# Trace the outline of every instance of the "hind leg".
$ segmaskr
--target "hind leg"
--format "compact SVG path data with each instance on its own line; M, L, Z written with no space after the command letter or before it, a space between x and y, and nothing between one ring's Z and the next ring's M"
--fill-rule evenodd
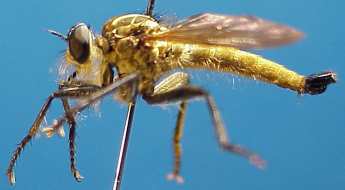
M148 94L142 96L149 104L165 104L177 102L186 102L189 100L199 98L203 98L208 108L212 120L214 125L215 133L216 133L218 142L221 148L225 150L233 153L237 155L242 156L248 159L251 163L260 168L264 167L265 163L258 155L238 145L230 143L227 135L226 130L221 120L220 114L213 99L211 95L210 95L204 90L198 87L193 86L186 84L173 89L171 87L170 89L160 93ZM179 172L179 170L174 170Z

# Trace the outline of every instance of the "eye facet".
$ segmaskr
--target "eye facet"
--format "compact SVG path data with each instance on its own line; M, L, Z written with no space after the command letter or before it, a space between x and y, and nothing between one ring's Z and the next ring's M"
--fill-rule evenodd
M90 43L92 33L87 25L83 23L78 23L80 24L77 24L71 28L68 34L68 37L69 51L72 56L78 63L82 64L89 58L90 52Z

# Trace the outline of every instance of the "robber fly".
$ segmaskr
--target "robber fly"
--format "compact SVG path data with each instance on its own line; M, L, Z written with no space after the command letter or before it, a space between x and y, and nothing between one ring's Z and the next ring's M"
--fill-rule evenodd
M71 169L73 175L78 182L82 178L76 167L74 151L75 147L74 143L76 123L75 115L108 94L114 95L118 101L128 104L128 114L126 126L131 126L136 97L140 95L150 105L178 103L179 108L173 141L174 149L174 168L169 178L181 182L180 170L181 156L181 140L187 106L189 99L202 98L208 107L219 145L222 149L243 157L258 167L263 167L264 161L255 153L238 145L229 142L220 114L210 93L203 89L191 84L185 69L200 69L237 75L272 84L295 91L300 94L309 94L314 95L323 93L329 84L336 82L336 74L332 72L325 72L305 76L292 71L281 65L257 55L244 51L248 49L274 47L294 42L301 38L302 33L290 27L278 24L253 16L234 16L206 13L192 16L171 26L166 26L162 24L152 16L154 1L149 0L145 14L128 14L111 18L105 22L101 34L95 34L85 23L79 23L70 28L67 36L54 31L50 31L53 35L57 36L66 42L68 46L65 55L66 64L74 67L76 71L66 79L59 82L59 89L50 95L40 111L29 132L19 144L12 156L7 172L10 183L14 184L15 180L13 169L16 161L26 144L38 133L40 125L53 99L61 99L65 112L51 127L43 130L50 136L58 131L66 121L69 125L69 134ZM69 103L69 99L83 99L72 108Z

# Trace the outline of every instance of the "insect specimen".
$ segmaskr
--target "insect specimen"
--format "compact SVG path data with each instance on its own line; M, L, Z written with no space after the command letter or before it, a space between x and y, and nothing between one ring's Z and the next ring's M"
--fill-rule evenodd
M140 95L149 105L179 103L179 108L173 141L174 147L174 168L169 178L178 181L183 181L180 175L181 147L180 143L188 101L197 98L202 98L208 107L219 145L222 149L246 158L253 164L259 167L263 166L264 162L258 155L247 149L229 142L226 131L214 100L210 93L203 89L191 84L185 69L201 69L218 72L225 72L265 82L295 91L300 94L307 94L316 95L324 92L329 84L336 82L336 74L332 72L326 72L304 76L288 69L281 65L257 55L244 51L248 49L274 47L297 41L301 37L302 33L290 27L278 24L252 16L234 16L205 13L190 17L171 26L165 26L152 16L154 5L154 0L149 0L145 14L128 14L111 18L104 24L101 34L95 34L85 23L79 23L70 28L66 36L53 30L49 32L65 41L68 47L65 53L66 64L73 67L75 71L67 78L59 82L59 89L50 95L40 111L29 132L19 144L11 158L7 173L10 183L14 183L15 179L13 170L15 163L26 144L37 134L40 125L53 99L61 99L65 113L62 117L58 118L51 128L43 129L49 136L59 131L66 121L69 125L70 167L73 175L78 182L83 178L76 168L74 143L76 126L75 115L110 93L114 95L117 100L128 104L128 113L126 127L130 127L134 112L136 96ZM128 133L124 139L121 154L125 155L128 138ZM83 99L72 108L69 103L69 99ZM121 177L124 157L121 156L118 173Z

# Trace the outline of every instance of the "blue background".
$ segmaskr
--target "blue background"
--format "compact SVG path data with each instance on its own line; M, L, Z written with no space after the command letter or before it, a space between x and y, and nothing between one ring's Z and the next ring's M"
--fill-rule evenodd
M301 41L293 45L257 52L270 59L275 60L303 74L309 74L326 70L336 71L339 76L339 83L331 86L326 93L318 96L306 96L300 97L293 92L263 83L222 74L213 74L206 72L199 72L193 75L193 82L204 87L213 93L229 132L233 140L261 154L268 161L268 167L264 170L258 170L243 159L222 151L217 146L211 123L205 105L199 101L193 101L188 109L185 132L183 140L183 163L182 173L186 181L182 186L165 180L165 176L172 168L172 156L171 141L173 128L175 124L176 106L162 108L148 106L141 99L138 104L123 183L123 189L192 189L196 190L221 189L273 189L290 190L309 189L318 190L331 189L336 190L345 189L345 107L343 79L345 75L344 24L344 1L328 0L301 1L297 0L227 0L181 1L157 0L156 13L172 15L182 18L201 12L213 12L231 14L246 14L255 15L278 22L289 24L305 32L306 37ZM101 118L91 111L85 113L88 117L79 122L77 142L77 155L78 167L85 178L82 183L75 182L69 171L68 139L37 137L24 151L16 167L17 183L15 187L10 187L4 174L11 154L17 144L26 133L48 94L56 89L56 76L54 71L65 45L62 41L49 35L44 29L54 29L65 33L76 22L83 21L91 24L94 29L99 32L103 22L111 16L135 12L143 12L147 1L83 0L71 1L67 0L49 1L30 0L32 1L2 1L0 9L1 95L0 102L1 112L0 165L0 189L36 190L43 189L111 189L126 107L106 98L101 105ZM60 102L56 101L49 114L49 122L61 113Z

